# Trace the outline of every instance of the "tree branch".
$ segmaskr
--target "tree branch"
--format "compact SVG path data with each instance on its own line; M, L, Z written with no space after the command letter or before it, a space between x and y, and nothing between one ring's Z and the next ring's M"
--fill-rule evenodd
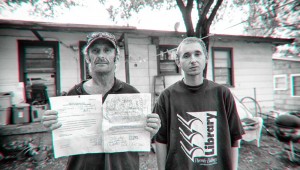
M188 0L187 4L185 7L183 0L176 0L178 6L182 14L184 22L186 27L187 34L188 38L190 36L194 36L195 32L193 28L193 26L191 14L192 9L193 5L193 0Z
M199 17L196 27L196 36L198 37L202 37L200 36L204 33L202 32L206 32L208 31L206 26L207 20L207 16L206 16L210 8L214 1L215 0L205 0L205 1L201 7L201 9L199 8L199 4L197 4L198 6L198 17ZM204 28L206 31L203 30ZM197 2L199 2L198 0ZM202 29L201 28L202 26Z
M214 2L214 0L206 0L204 3L203 7L204 7L203 12L204 13L200 14L206 16L209 11L209 10L211 6Z
M217 12L223 1L224 0L218 0L215 6L212 11L212 12L209 17L207 22L206 27L209 28L210 27L213 20Z

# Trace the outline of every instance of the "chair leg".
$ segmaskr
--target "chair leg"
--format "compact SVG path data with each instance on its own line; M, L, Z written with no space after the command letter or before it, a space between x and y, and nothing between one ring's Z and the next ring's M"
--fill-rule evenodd
M295 157L294 150L293 142L291 140L289 143L290 148L289 157L290 161L293 161L291 162L295 161Z

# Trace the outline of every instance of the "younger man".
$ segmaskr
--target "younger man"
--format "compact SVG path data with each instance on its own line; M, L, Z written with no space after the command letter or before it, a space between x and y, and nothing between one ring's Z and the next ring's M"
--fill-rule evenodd
M181 42L177 49L177 54L176 63L183 73L183 79L170 86L162 92L156 104L153 112L158 113L161 119L161 127L156 136L156 148L158 167L161 170L168 169L172 170L195 169L207 169L228 170L237 169L238 157L238 147L239 141L244 133L237 111L233 97L229 89L223 86L208 80L203 77L203 71L208 59L208 55L203 41L195 37L188 37Z

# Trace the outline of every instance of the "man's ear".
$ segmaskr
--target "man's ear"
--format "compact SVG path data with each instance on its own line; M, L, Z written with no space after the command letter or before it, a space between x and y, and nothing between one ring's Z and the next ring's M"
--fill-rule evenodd
M89 56L85 55L85 60L87 64L90 64L91 62Z
M119 60L119 55L117 54L114 58L114 62L117 63Z
M177 65L180 69L181 65L180 67L180 61L178 57L175 59L176 66Z

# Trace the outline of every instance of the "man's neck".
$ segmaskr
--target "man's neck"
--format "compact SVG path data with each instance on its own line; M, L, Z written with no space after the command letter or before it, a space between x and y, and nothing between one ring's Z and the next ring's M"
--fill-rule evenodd
M105 74L101 73L100 74L96 74L92 76L92 84L93 86L104 87L110 86L111 87L114 83L114 74L112 73Z
M90 94L100 94L104 95L105 94L113 87L114 83L114 75L108 74L103 74L99 75L92 75L92 79L88 81L84 84L84 90Z
M184 79L183 80L186 85L191 86L197 86L203 84L203 80L204 80L203 76L199 76L201 75L197 76L184 76Z

